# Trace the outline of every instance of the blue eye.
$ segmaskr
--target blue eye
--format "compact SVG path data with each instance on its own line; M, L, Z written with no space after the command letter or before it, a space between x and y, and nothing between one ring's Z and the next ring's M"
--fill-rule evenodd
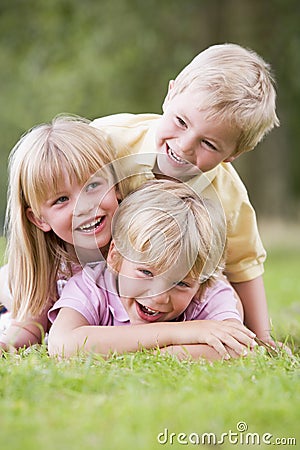
M93 183L89 183L86 187L86 191L92 190L98 187L100 183L98 182L91 182Z
M69 200L69 197L65 196L62 196L58 198L54 203L55 204L61 204Z
M177 282L176 285L176 286L183 287L190 287L189 284L183 281L179 281L181 282Z
M151 277L153 277L153 273L150 271L146 269L138 269L140 272L146 276Z

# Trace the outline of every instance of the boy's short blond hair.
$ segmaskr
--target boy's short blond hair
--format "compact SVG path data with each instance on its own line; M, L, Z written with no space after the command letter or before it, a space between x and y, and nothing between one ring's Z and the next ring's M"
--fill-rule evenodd
M223 214L208 200L200 198L189 186L182 183L165 180L155 180L145 184L130 194L123 200L115 214L112 234L117 252L113 267L117 272L122 259L145 264L157 269L160 274L165 273L172 267L180 266L178 277L179 282L188 275L202 284L219 276L222 270L222 266L225 242L225 223Z
M279 126L279 120L276 114L276 99L275 82L271 72L270 65L252 50L244 48L236 44L221 44L211 46L196 56L179 74L174 81L174 85L170 92L170 98L189 89L197 95L197 91L206 94L206 104L207 118L225 121L231 126L238 126L240 134L237 144L235 155L252 150L274 126ZM203 103L201 107L203 111Z

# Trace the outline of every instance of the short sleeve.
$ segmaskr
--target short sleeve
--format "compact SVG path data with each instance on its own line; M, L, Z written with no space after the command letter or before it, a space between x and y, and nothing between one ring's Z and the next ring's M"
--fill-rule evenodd
M212 183L218 195L226 216L227 228L227 237L226 254L225 273L230 282L241 282L251 280L263 274L264 269L263 264L266 258L266 252L264 248L259 234L255 212L249 200L247 191L236 171L230 163L224 163L219 166L214 179Z
M231 319L235 319L241 322L243 322L237 309L237 302L234 291L230 284L220 280L215 282L214 286L207 287L201 300L194 299L193 301L187 309L185 313L185 320L216 320L221 321Z
M75 310L85 317L89 325L98 325L107 322L107 315L109 314L109 310L106 297L102 290L97 287L96 278L100 276L99 271L103 271L102 267L98 269L98 273L94 271L86 269L86 268L77 274L70 278L64 287L60 298L48 312L48 318L53 323L60 309L64 307L67 307Z

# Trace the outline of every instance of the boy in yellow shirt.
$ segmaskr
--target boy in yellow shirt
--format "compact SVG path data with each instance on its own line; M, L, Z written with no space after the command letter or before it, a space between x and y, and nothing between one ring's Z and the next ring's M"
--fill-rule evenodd
M91 125L105 130L108 138L118 150L117 158L121 157L129 151L135 156L128 167L128 175L143 173L147 179L154 177L174 178L187 183L203 196L218 198L224 210L227 227L227 253L225 274L236 290L242 301L245 317L245 324L254 332L259 339L269 344L274 345L270 332L267 304L263 280L263 265L266 255L258 231L255 213L250 203L246 189L231 163L236 158L245 152L252 150L274 126L279 126L275 104L276 94L269 66L263 59L254 52L234 44L223 44L210 47L194 58L169 85L168 93L163 104L163 114L118 114L94 120Z

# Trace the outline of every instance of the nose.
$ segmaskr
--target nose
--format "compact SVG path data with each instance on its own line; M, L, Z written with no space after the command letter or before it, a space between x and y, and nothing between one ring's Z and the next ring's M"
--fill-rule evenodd
M177 140L177 144L179 149L183 156L184 155L190 155L194 152L195 144L195 139L192 133L186 132L185 131Z
M169 303L170 296L169 295L169 291L165 289L163 290L159 290L156 288L155 290L151 290L148 294L151 299L152 305L153 305L153 309L158 309L160 308L155 308L155 305L165 305Z
M76 204L75 204L73 216L78 217L82 215L90 214L97 206L98 208L98 203L96 206L94 202L81 195L77 200Z

